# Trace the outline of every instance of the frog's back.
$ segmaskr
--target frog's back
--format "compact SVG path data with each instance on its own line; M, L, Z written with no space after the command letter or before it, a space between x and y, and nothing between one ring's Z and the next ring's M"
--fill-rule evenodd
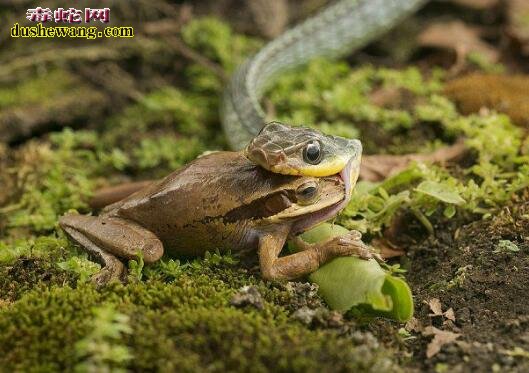
M238 242L252 232L246 232L250 229L242 221L229 227L221 219L230 211L257 198L263 193L278 189L293 177L273 174L255 165L238 152L217 152L199 158L169 175L164 179L151 185L123 200L106 208L104 214L126 218L135 221L158 236L167 248L177 248L180 252L194 254L214 248L208 246L213 243L226 246L235 250Z

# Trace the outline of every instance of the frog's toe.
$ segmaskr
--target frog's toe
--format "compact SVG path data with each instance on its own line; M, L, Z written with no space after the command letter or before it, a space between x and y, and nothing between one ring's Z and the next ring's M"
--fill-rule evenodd
M335 237L329 244L328 249L336 256L347 256L354 255L359 257L363 259L369 259L373 258L377 255L370 246L366 244L360 239L361 235L358 231L352 231L342 236Z
M362 233L356 230L350 230L345 236L354 241L360 241L362 237Z
M375 249L368 245L360 241L360 244L356 247L358 247L353 254L358 256L360 258L365 260L374 259L378 261L379 262L384 262L384 260L380 255L379 253L375 251Z
M358 250L362 250L366 246L357 235L353 234L345 234L347 235L339 236L334 239L338 246L342 248L342 250L354 250L352 251Z
M110 260L106 259L105 265L98 273L92 276L91 280L98 288L104 286L113 281L126 282L126 277L127 271L125 265L121 261L116 258L114 260Z

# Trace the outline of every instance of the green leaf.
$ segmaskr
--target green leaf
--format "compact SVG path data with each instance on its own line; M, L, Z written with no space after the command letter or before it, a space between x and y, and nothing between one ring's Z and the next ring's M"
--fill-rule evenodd
M336 258L322 266L310 275L310 280L319 286L319 293L331 308L340 311L347 311L354 307L360 311L369 315L388 317L403 322L409 320L413 314L413 301L410 288L403 279L391 275L383 270L375 260L364 260L357 257L342 257ZM333 237L345 234L349 232L345 227L324 223L306 232L301 236L303 240L309 243L321 242Z
M445 184L438 183L434 181L422 181L415 189L417 192L428 195L443 202L451 204L460 205L466 202L459 194L458 191Z
M450 204L445 208L443 213L445 217L449 219L456 215L456 207L455 209L454 205Z
M331 261L310 275L311 280L319 285L320 294L322 295L331 308L341 311L346 311L357 305L364 304L368 304L374 309L382 311L391 311L393 304L391 297L384 294L381 291L385 280L386 274L375 260L363 260L356 257L341 257Z
M413 299L411 290L409 286L402 278L386 275L384 283L381 292L392 298L393 306L390 311L382 311L372 310L374 315L391 318L401 322L405 322L411 319L413 315L414 309Z

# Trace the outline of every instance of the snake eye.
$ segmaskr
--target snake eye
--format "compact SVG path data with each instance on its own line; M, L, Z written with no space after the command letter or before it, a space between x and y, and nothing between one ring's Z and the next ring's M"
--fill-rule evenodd
M305 162L315 165L320 163L322 157L322 153L320 143L317 141L310 141L305 147L303 151L303 157Z

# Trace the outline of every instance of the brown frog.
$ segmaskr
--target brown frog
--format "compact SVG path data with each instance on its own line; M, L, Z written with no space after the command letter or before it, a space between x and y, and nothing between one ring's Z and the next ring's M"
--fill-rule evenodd
M365 258L372 257L370 250L360 239L360 233L354 232L317 244L305 244L297 235L335 216L347 205L358 176L362 149L359 141L326 135L308 128L294 128L271 122L252 142L244 152L217 152L198 158L160 181L155 182L120 201L106 207L99 216L68 214L60 218L60 225L72 239L85 248L104 267L94 280L101 284L115 278L122 278L126 271L122 260L135 259L140 251L146 263L152 263L161 258L164 250L183 255L200 255L209 250L244 252L254 250L258 253L262 275L266 279L293 279L314 271L321 265L334 257L355 254ZM279 255L287 239L295 240L301 251L281 257ZM282 135L272 140L271 133Z

